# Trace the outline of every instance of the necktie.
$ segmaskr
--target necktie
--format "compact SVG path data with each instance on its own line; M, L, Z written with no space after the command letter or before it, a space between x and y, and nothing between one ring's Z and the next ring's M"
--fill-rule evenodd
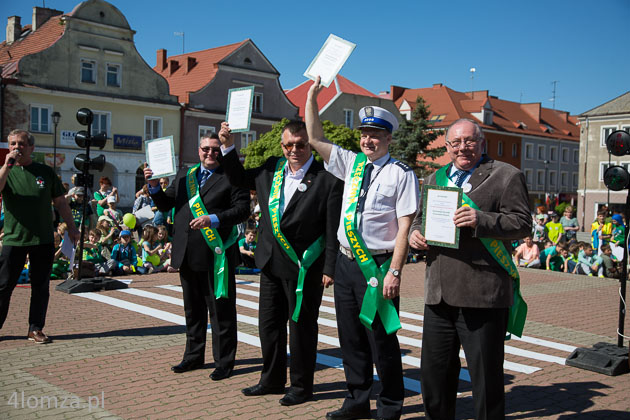
M199 187L202 188L209 177L210 175L210 171L206 170L202 170L200 176L199 183Z
M374 165L372 163L368 163L366 166L364 175L361 187L361 191L360 196L357 203L357 212L362 213L364 208L367 194L369 186L370 186L371 174L373 170Z
M454 183L459 187L461 187L465 178L468 173L468 171L461 170L457 170L454 175L455 176L455 180Z

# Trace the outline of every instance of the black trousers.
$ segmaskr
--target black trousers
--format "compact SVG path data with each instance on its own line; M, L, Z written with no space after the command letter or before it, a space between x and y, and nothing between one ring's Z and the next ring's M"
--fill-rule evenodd
M49 297L49 286L54 256L54 244L49 244L29 246L13 246L7 245L3 246L0 256L0 328L2 328L8 314L10 299L22 271L28 254L30 264L29 271L31 287L31 296L29 312L29 332L44 329Z
M259 305L259 331L263 363L260 382L264 387L284 388L286 382L287 352L287 320L289 324L290 372L290 392L300 395L310 395L313 391L314 373L316 362L318 335L318 326L317 321L323 292L321 264L315 263L307 273L304 284L301 310L297 324L291 319L296 303L297 269L287 269L285 258L272 259L262 270Z
M234 367L237 345L236 292L234 270L233 264L228 263L228 298L216 299L214 295L214 279L212 271L198 271L190 270L185 258L179 270L182 285L186 325L186 347L183 360L205 362L205 352L208 317L209 312L212 331L212 347L215 366L230 370Z
M361 322L359 316L363 299L368 285L357 263L348 259L345 255L338 253L336 263L334 294L339 337L348 392L342 407L350 409L369 409L370 405L369 399L373 381L373 365L375 363L382 389L377 398L377 416L384 418L400 418L404 397L404 389L400 348L396 334L387 334L377 313L370 331ZM375 261L379 266L389 258L391 253L374 257ZM399 298L394 298L393 303L398 311L399 305Z
M443 301L437 305L425 305L421 362L421 380L426 419L453 419L455 415L455 405L461 365L459 355L460 343L464 350L471 379L476 419L503 419L505 408L503 366L504 356L504 341L509 310L505 308L462 308L450 306Z

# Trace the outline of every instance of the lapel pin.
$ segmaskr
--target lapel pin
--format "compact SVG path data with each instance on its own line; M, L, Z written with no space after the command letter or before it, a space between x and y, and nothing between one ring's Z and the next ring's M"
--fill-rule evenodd
M298 191L303 192L305 192L307 188L306 184L302 183L301 182L298 186Z

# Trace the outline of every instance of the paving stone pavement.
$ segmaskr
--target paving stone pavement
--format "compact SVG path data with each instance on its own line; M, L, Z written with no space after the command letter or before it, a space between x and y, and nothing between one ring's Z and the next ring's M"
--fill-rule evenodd
M279 395L245 398L239 390L258 382L261 366L257 327L258 276L238 276L239 347L234 375L225 381L214 382L207 378L213 367L209 334L205 369L177 375L170 372L170 366L180 361L184 348L185 334L178 275L161 273L131 277L131 288L126 291L105 291L84 295L70 295L53 290L59 281L51 281L51 297L45 331L55 340L49 345L37 345L26 340L30 288L18 287L13 294L9 316L0 335L0 419L120 419L322 419L326 412L339 408L345 394L345 384L338 347L331 288L326 291L320 314L320 341L314 400L296 407L283 407L278 404ZM563 361L574 347L589 347L598 342L615 343L619 311L618 281L525 269L521 273L522 290L530 308L524 336L534 339L506 341L506 417L514 419L630 419L630 374L612 377L564 365ZM423 304L424 263L408 265L404 270L401 303L403 330L399 331L407 391L403 419L424 418L419 379L419 365ZM463 372L457 404L457 419L472 419L471 387ZM376 415L374 394L371 414ZM630 329L626 315L626 331Z

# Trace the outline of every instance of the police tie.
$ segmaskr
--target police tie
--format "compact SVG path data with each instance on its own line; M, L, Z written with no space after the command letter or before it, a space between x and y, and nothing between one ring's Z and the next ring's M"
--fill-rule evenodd
M459 187L461 187L467 174L468 174L468 171L462 170L457 170L454 175L455 176L455 180L454 183Z
M364 208L367 194L370 184L371 178L371 174L373 170L374 166L372 163L368 163L366 166L361 188L360 196L357 203L357 212L362 214Z
M199 180L199 188L202 188L209 177L211 173L210 171L206 170L201 170L201 172Z

